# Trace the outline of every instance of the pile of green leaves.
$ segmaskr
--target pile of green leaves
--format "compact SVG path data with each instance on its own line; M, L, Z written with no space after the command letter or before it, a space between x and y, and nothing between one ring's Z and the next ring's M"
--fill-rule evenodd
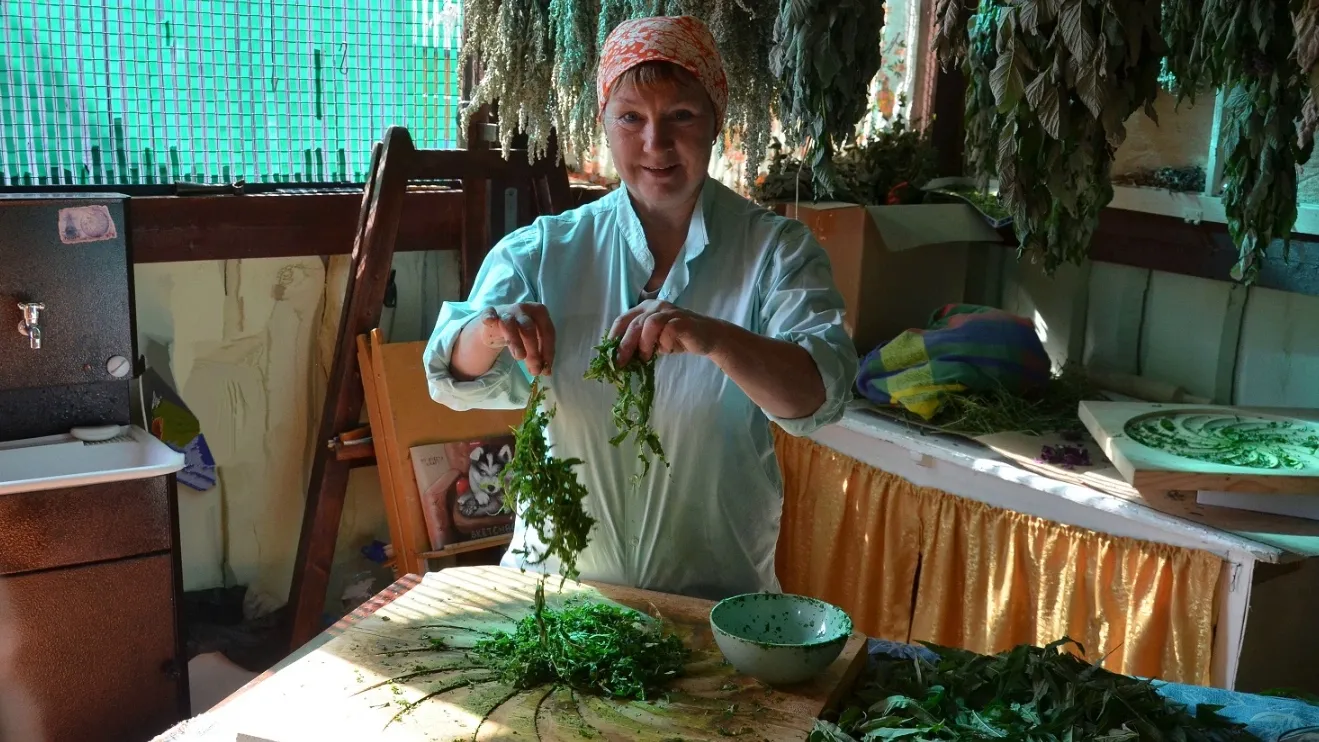
M832 199L870 205L893 203L915 203L921 199L920 187L937 173L937 155L926 129L911 127L900 117L862 143L847 143L833 159L836 172L836 191L821 190L813 169L794 156L788 148L777 142L772 149L772 158L765 176L752 191L753 198L765 203L776 201L818 201Z
M567 579L576 579L578 575L576 564L578 554L586 547L590 531L596 521L584 510L582 503L588 492L577 478L574 468L585 462L576 458L561 459L552 455L546 437L546 428L555 411L544 409L545 391L537 378L532 384L530 396L522 422L514 430L515 444L513 456L505 468L507 498L504 507L514 513L523 509L524 522L542 536L545 552L538 554L521 553L529 565L541 564L553 555L559 559L561 573Z
M636 445L642 468L633 481L637 481L650 471L652 457L657 457L665 466L669 465L658 437L650 424L655 392L655 365L658 355L646 361L635 355L624 367L617 364L617 352L622 338L610 338L607 334L596 347L584 378L610 384L617 390L617 397L612 409L613 421L619 432L609 440L612 445L618 446L631 434Z
M1296 37L1288 0L1168 0L1184 16L1200 13L1200 24L1188 54L1185 37L1174 41L1183 45L1172 50L1172 59L1188 58L1184 69L1176 70L1183 97L1191 97L1196 89L1211 87L1226 90L1223 114L1224 128L1221 143L1224 163L1222 199L1230 233L1240 253L1231 274L1235 279L1252 282L1273 239L1283 239L1286 251L1297 214L1297 165L1309 159L1310 147L1297 139L1296 122L1301 119L1308 88L1294 56Z
M499 672L501 682L521 690L548 683L562 683L582 692L616 698L645 700L682 672L690 653L676 635L665 632L659 622L634 610L611 604L573 601L561 610L544 606L543 580L537 587L535 613L520 620L512 633L499 632L477 643L471 653L477 661Z
M940 657L933 663L921 659L882 661L873 676L866 678L856 695L835 722L818 721L809 742L847 742L903 739L916 740L1019 740L1035 742L1174 740L1185 742L1244 742L1256 740L1245 728L1218 715L1218 706L1198 705L1194 713L1158 694L1151 682L1115 674L1061 649L1070 643L1083 655L1084 648L1066 637L1043 648L1022 645L993 657L927 644Z
M1048 275L1065 262L1081 263L1085 258L1101 211L1112 199L1110 175L1114 153L1126 137L1125 120L1140 108L1157 121L1153 107L1164 43L1159 33L1160 3L1155 0L986 0L967 18L968 45L962 60L968 76L966 118L967 156L983 191L991 178L998 178L998 194L1012 214L1020 253L1040 262ZM942 19L953 18L940 27L941 56L955 60L961 52L953 37L967 10L955 3L944 3Z
M873 0L781 0L769 57L770 68L779 85L779 117L784 131L797 143L808 143L806 162L811 169L815 191L838 194L841 184L833 159L836 148L854 137L856 125L866 112L868 86L881 67L880 38L884 20L884 3Z

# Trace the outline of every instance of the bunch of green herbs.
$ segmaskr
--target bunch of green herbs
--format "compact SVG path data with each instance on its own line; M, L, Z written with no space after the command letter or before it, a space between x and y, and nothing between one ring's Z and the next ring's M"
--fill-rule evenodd
M655 394L655 365L658 355L645 361L635 354L626 365L620 366L617 362L617 353L622 338L611 338L607 334L596 347L584 378L612 385L617 391L617 397L612 409L612 417L618 432L609 442L617 447L631 434L637 447L641 470L635 477L634 482L649 473L653 456L667 467L669 464L657 435L650 424Z
M991 656L927 644L938 659L881 660L835 721L818 720L809 742L875 742L881 740L1017 740L1039 742L1174 740L1181 742L1249 742L1257 739L1242 726L1217 714L1219 707L1201 704L1191 713L1186 707L1162 697L1149 681L1116 674L1063 649L1070 644L1084 657L1084 647L1067 637L1041 648L1025 645Z
M1081 434L1086 430L1078 415L1079 402L1097 398L1099 390L1090 380L1083 369L1070 364L1051 377L1041 389L1023 394L1000 386L984 390L958 392L947 396L943 405L931 420L926 422L917 415L902 408L893 408L895 414L913 421L935 426L945 431L971 437L1012 432L1041 436L1052 433Z
M1255 279L1272 240L1282 239L1286 259L1297 214L1297 165L1309 159L1311 149L1298 142L1296 124L1301 117L1307 88L1293 54L1295 34L1287 0L1204 0L1204 19L1194 50L1202 55L1198 62L1207 82L1228 92L1223 107L1224 132L1221 145L1224 156L1222 199L1230 235L1238 248L1238 260L1232 270L1232 277L1249 284Z
M1205 191L1206 175L1204 168L1197 165L1183 167L1142 168L1113 177L1113 184L1155 188L1178 192L1199 193Z
M819 201L833 199L868 205L918 202L922 196L920 187L933 177L937 170L937 154L926 129L910 126L899 116L888 126L862 142L845 144L834 159L837 176L836 191L825 191L819 188L812 169L780 142L774 143L767 173L752 191L753 197L763 203L778 201Z
M983 191L997 177L999 195L1012 214L1012 222L1019 244L1019 254L1040 263L1046 274L1052 275L1062 263L1083 263L1102 210L1113 198L1110 174L1115 152L1126 138L1125 120L1140 109L1157 122L1154 106L1164 43L1159 31L1161 7L1158 0L983 0L967 20L968 36L963 62L967 78L966 130L968 159ZM962 46L940 36L944 57L954 58ZM959 8L956 20L959 28L964 8Z
M781 0L769 57L770 68L779 86L779 118L784 131L796 142L807 147L806 161L811 170L815 192L838 193L843 184L833 160L836 150L854 137L857 124L866 113L869 85L881 66L880 38L884 22L884 3L871 0Z
M588 492L577 478L574 468L584 463L580 458L561 459L552 455L545 431L555 411L543 409L546 393L538 377L533 383L523 419L514 432L515 443L513 457L505 467L506 491L510 496L505 502L505 509L520 513L527 526L534 529L544 541L545 551L537 555L520 551L530 565L541 564L552 556L559 558L561 575L566 579L576 579L578 572L576 566L577 556L587 545L590 531L595 522L581 505Z
M663 685L681 674L690 652L676 635L666 632L659 621L634 610L617 605L574 600L561 609L546 607L542 581L536 590L536 612L521 619L512 633L498 632L478 642L471 652L475 660L499 673L501 682L514 688L525 689L548 683L565 684L578 691L612 698L645 700L654 696Z

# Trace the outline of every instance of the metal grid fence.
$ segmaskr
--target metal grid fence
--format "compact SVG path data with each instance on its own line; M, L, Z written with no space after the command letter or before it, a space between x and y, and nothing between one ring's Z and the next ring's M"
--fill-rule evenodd
M250 183L363 183L372 145L392 123L407 126L420 147L457 147L461 0L0 0L0 187L166 185L184 181L217 184L243 179Z

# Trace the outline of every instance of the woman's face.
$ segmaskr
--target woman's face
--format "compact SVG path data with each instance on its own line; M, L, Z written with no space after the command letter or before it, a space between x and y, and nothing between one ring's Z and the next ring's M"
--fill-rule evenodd
M702 86L692 78L664 80L640 87L625 77L611 94L604 112L605 129L615 167L633 197L652 210L690 207L700 189L708 170L715 134L715 118L712 102Z

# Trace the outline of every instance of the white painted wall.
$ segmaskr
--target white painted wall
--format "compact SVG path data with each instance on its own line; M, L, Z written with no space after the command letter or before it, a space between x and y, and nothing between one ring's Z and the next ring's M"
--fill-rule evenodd
M1318 297L1098 262L1059 271L1053 279L1045 278L1037 268L1018 262L1013 252L1000 250L1004 264L1001 308L1035 319L1055 367L1071 360L1117 372L1137 375L1182 387L1192 394L1226 404L1319 407L1319 302Z
M347 278L347 256L140 265L135 272L139 341L167 345L174 378L184 399L197 416L217 462L219 485L203 494L180 486L180 522L185 590L239 583L270 597L276 605L287 600L317 426ZM395 262L398 304L383 315L381 325L391 340L408 341L428 337L441 301L458 294L458 265L456 252L398 253ZM375 468L367 467L352 471L326 609L335 610L344 582L370 566L357 551L376 537L387 542L389 536Z

